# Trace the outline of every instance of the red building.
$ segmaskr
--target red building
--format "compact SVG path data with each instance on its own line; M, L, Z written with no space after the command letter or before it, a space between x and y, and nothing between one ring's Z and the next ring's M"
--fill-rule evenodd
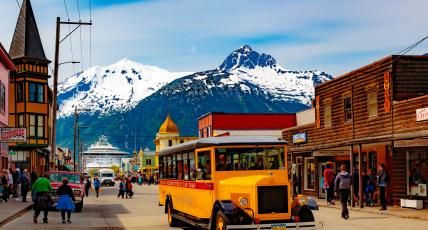
M0 42L0 127L8 127L9 120L8 118L9 114L8 107L8 100L9 78L9 71L15 71L15 67L10 57ZM8 147L7 143L0 143L0 169L7 168L8 166Z
M282 130L296 125L296 114L247 114L231 113L211 112L199 118L198 123L199 137L202 138L214 136L233 135L262 135L275 136L281 139L282 135Z

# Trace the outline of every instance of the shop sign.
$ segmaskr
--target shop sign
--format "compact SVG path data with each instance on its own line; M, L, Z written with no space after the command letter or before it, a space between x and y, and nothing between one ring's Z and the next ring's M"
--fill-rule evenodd
M428 139L414 139L412 140L402 140L396 141L394 142L394 146L395 148L406 147L415 147L424 146L428 146Z
M417 109L416 112L416 119L417 121L421 121L428 120L428 108L424 108L420 109Z
M314 157L329 156L345 156L350 154L349 151L345 150L344 151L340 150L335 151L331 150L331 151L326 150L322 150L320 151L314 151L313 154Z
M13 151L9 151L8 154L9 156L13 156L17 155L17 152Z
M303 132L299 133L293 134L293 144L306 143L307 141L307 137L306 132Z
M26 129L24 128L0 128L0 142L26 142Z

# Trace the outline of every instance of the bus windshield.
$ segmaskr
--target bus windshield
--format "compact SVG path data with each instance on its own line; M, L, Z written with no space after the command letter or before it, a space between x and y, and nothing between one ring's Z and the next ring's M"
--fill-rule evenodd
M263 147L241 148L216 148L216 171L231 171L254 170L268 170L283 169L285 168L284 151L284 147L280 146L276 147Z

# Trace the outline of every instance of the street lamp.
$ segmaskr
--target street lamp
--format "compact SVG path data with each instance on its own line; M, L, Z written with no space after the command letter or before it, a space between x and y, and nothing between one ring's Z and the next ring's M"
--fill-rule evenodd
M85 111L90 112L90 110L89 109L81 108L83 109L78 109L76 105L74 115L74 149L73 155L74 157L74 172L76 172L76 159L78 162L78 159L76 153L76 147L77 135L78 123L79 113L77 112Z
M89 128L89 126L80 124L78 124L77 127L77 132L78 148L77 161L78 159L79 172L82 173L83 169L83 165L82 148L83 146L81 142L80 135L80 128Z

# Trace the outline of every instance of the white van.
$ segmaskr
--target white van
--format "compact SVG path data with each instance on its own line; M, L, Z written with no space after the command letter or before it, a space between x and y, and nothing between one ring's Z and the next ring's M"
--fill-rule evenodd
M101 185L108 185L113 186L115 185L114 178L115 178L114 171L111 169L100 169L99 172L99 178Z

